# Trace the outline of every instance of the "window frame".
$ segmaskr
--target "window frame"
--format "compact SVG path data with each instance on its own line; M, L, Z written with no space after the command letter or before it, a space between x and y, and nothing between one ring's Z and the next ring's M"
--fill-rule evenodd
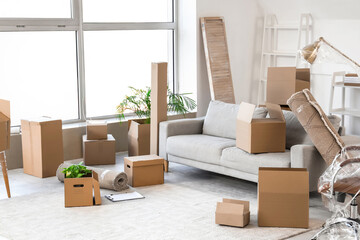
M63 120L63 124L72 123L84 122L89 119L86 115L86 96L85 92L86 84L84 50L84 31L100 31L143 30L171 30L172 36L168 51L169 66L172 66L172 91L177 92L178 90L177 75L177 40L177 0L171 0L172 22L83 22L83 7L82 0L70 0L71 8L71 18L0 18L0 32L37 31L74 31L76 35L76 51L77 73L78 112L78 119ZM112 115L100 116L93 117L90 119L108 119L117 117L117 113ZM128 116L133 116L135 115L129 112Z

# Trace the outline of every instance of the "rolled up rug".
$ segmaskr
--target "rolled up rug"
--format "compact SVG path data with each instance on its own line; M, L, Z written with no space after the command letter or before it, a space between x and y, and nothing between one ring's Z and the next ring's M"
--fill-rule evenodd
M97 173L99 177L99 180L100 188L103 188L117 191L121 191L126 189L129 188L127 184L128 180L127 176L124 172L120 172L111 170L101 169L102 168L88 167L87 165L87 169L91 170ZM68 167L74 164L75 163L68 163L64 162L59 166L57 170L56 175L58 177L59 181L64 182L64 173L62 173L63 169Z

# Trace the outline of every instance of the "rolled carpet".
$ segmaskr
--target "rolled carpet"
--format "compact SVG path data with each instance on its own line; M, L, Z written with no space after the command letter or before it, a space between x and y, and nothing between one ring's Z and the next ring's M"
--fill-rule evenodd
M121 191L126 189L129 188L127 184L128 180L127 176L124 172L120 172L111 170L101 169L102 168L88 167L87 165L87 169L91 170L97 173L99 177L99 180L100 188L103 188L117 191ZM75 163L68 163L64 162L59 166L57 170L56 175L58 177L59 181L63 182L64 180L64 173L62 173L63 169L68 167L74 164Z

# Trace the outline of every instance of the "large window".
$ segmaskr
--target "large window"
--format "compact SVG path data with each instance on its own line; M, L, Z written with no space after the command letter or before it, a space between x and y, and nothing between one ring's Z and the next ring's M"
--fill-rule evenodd
M174 0L67 0L0 0L0 97L11 101L12 126L19 125L21 119L35 118L42 116L48 116L61 119L65 121L84 121L90 118L99 118L114 117L116 113L116 107L124 96L129 93L128 86L143 88L150 85L151 69L151 62L168 61L169 87L173 86L174 50L174 36L175 27L174 16Z

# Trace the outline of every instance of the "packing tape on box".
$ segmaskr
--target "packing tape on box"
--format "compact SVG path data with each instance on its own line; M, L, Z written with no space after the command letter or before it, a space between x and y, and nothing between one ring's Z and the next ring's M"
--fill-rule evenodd
M97 173L99 177L99 181L100 187L101 188L109 189L117 191L121 191L129 188L127 182L128 184L128 179L126 173L98 168L90 167L87 166L87 169L91 170ZM57 170L56 175L58 177L59 181L63 182L64 180L64 173L62 173L63 169L68 167L74 164L75 163L67 163L65 162L60 165Z

